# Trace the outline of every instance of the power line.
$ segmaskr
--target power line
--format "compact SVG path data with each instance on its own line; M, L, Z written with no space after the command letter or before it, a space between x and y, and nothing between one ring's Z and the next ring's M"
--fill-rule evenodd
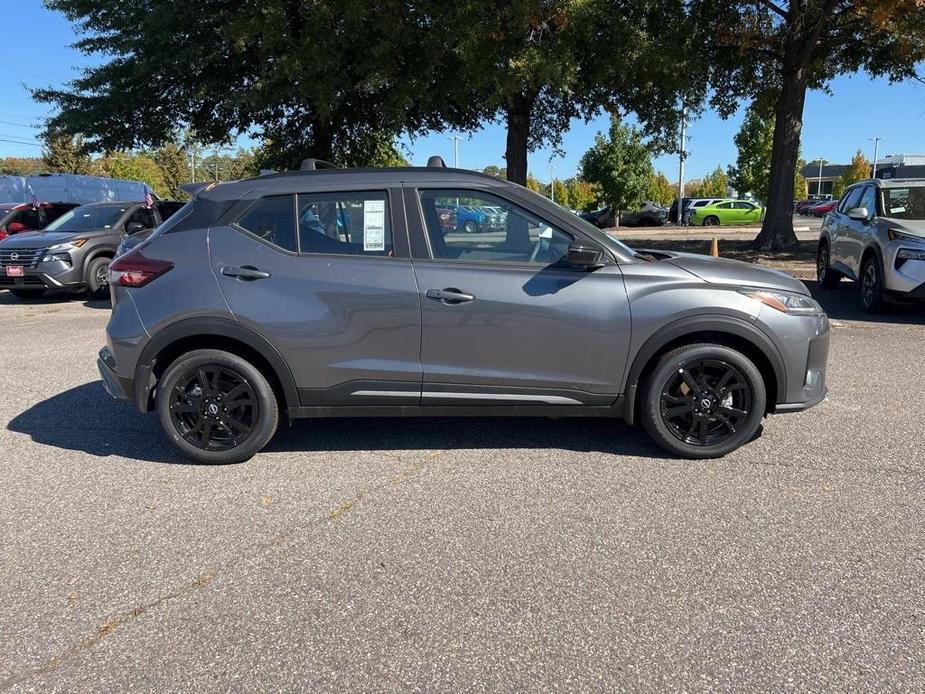
M0 137L0 142L5 142L25 146L31 146L41 148L44 146L40 143L34 142L21 142L14 140L7 139Z
M0 123L11 126L15 127L24 128L35 128L39 126L36 124L27 124L17 123L10 121L0 119Z

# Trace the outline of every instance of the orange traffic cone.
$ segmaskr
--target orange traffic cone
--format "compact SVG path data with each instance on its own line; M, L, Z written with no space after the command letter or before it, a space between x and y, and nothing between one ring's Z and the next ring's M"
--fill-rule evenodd
M718 241L717 237L713 237L711 245L710 255L713 257L720 257Z

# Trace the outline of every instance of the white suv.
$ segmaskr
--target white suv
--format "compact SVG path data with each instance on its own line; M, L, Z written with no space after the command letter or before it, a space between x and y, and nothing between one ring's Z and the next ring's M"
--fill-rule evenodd
M820 285L827 288L835 287L844 276L859 283L861 303L867 312L876 313L884 310L890 298L905 300L925 299L925 179L873 179L856 183L847 189L836 208L824 218L817 252L817 277Z

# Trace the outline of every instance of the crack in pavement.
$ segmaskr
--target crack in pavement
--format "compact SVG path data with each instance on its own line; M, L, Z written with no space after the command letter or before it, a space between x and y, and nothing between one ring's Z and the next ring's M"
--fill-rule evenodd
M229 574L245 561L282 546L316 524L307 523L298 525L247 551L242 551L232 558L220 563L217 568L200 574L196 578L169 592L120 614L116 614L101 625L91 634L84 637L38 666L13 674L0 682L0 690L7 690L29 679L51 673L127 625L132 623L147 613L171 601L180 599L195 592L215 579ZM388 480L359 492L328 513L327 522L333 522L368 498L380 492L386 491L417 475L425 468L428 460L418 460L395 473ZM401 462L399 455L387 455L392 461ZM439 456L442 452L433 452L428 456L431 460Z

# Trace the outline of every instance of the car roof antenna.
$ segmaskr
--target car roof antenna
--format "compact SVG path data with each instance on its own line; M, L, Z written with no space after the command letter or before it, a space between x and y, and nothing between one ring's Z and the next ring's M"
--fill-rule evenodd
M319 169L333 169L338 168L334 164L320 159L312 158L306 158L301 162L300 169L302 171L313 171Z
M428 158L427 163L427 168L447 168L446 164L442 157L438 155L433 155Z

